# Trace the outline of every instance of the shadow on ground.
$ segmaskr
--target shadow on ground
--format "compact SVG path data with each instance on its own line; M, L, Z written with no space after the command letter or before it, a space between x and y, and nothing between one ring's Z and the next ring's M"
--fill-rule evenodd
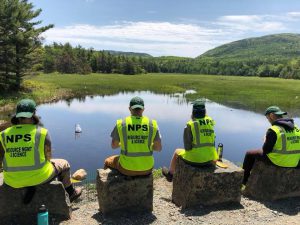
M19 215L21 216L9 217L5 218L1 218L0 224L3 225L37 225L37 215ZM66 220L66 219L56 215L51 216L50 214L49 216L49 225L57 225Z
M98 222L104 225L108 225L119 224L125 225L128 224L133 225L150 224L154 222L157 218L156 216L151 213L141 213L137 215L138 214L130 213L119 213L116 215L105 216L100 212L97 213L92 216L93 220L94 219Z
M297 215L300 211L300 197L293 197L295 198L290 198L279 200L278 200L271 202L262 202L266 207L274 211L275 211L288 215L292 216L293 215Z
M203 216L215 211L227 211L244 209L244 206L239 203L223 203L225 204L221 204L209 206L205 206L201 205L197 206L193 206L193 208L191 208L181 209L181 213L182 213L186 216Z

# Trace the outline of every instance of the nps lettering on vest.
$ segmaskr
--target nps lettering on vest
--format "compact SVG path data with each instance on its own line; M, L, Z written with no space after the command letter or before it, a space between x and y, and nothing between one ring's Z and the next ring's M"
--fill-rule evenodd
M132 144L144 144L146 139L148 139L148 136L146 135L129 135L128 138L129 142L130 140ZM128 132L131 131L138 131L140 130L144 131L148 131L148 125L144 124L145 125L137 124L128 124L127 130Z
M215 124L213 120L208 116L203 117L205 118L199 119L195 119L191 120L186 124L191 127L192 137L193 138L192 143L192 149L183 151L180 155L182 158L188 161L195 163L203 163L218 159L217 153L215 147L215 137L214 126Z
M48 131L44 128L38 127L35 125L27 124L29 125L18 125L8 128L2 132L1 131L0 140L4 148L4 153L5 151L3 162L4 178L4 182L12 187L17 188L29 186L33 186L41 183L47 180L52 174L54 169L50 162L46 160L44 151L45 139Z
M121 153L120 157L119 162L124 169L135 171L145 171L151 169L154 165L154 161L152 147L155 136L157 132L157 124L155 120L149 120L149 118L144 116L142 117L129 116L123 120L117 120L117 127L120 139L121 147Z
M34 149L31 147L16 147L12 148L7 148L5 152L10 154L10 157L26 157L26 153L27 151L31 151ZM16 135L14 135L6 136L5 145L6 145L9 143L17 143L22 140L25 142L27 142L31 141L31 134L20 135L18 134Z
M283 167L295 167L298 165L300 158L300 131L298 127L296 125L293 130L292 128L291 130L286 130L282 127L275 125L270 128L271 129L276 133L277 137L277 139L272 151L272 152L267 155L269 158L275 165Z

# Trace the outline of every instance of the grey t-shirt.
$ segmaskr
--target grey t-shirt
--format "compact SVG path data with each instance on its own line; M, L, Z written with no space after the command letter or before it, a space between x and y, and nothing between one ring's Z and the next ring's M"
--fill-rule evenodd
M191 126L187 124L185 128L184 129L183 139L184 143L184 149L186 150L190 150L192 149L192 145L193 137L192 135Z

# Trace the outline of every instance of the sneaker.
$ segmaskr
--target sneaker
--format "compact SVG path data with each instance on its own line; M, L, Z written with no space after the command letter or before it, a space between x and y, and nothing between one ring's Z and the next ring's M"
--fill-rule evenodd
M82 188L78 187L77 186L74 190L73 195L72 193L69 197L71 203L72 202L79 198L81 196L82 192Z
M168 168L167 167L163 167L162 169L162 173L166 178L168 182L172 182L173 176L174 175L170 173Z

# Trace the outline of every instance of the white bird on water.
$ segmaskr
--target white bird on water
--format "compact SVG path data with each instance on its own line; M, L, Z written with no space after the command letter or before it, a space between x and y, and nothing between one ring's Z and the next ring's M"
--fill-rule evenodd
M82 130L79 124L76 124L75 127L75 133L81 133L82 131Z

